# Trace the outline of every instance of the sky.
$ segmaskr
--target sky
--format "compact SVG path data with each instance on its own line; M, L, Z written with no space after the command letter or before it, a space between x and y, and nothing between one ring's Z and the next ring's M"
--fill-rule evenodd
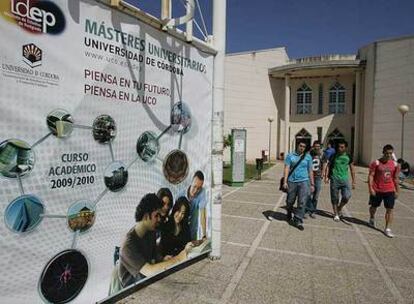
M281 47L286 47L289 58L295 58L331 54L355 54L359 48L377 40L409 35L414 35L414 0L286 0L227 0L227 30L226 53L232 53ZM139 7L155 16L159 17L160 0L126 0L134 4L139 3ZM211 34L211 24L212 0L198 0L206 23L207 31ZM173 0L173 16L178 16L184 12L183 0ZM198 11L196 11L196 20L202 28L202 23ZM202 37L197 31L195 36Z

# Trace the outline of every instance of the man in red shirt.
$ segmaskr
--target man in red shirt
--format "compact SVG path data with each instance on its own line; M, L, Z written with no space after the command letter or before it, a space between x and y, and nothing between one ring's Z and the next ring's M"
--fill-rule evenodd
M370 196L369 200L370 208L369 210L370 214L369 226L375 227L375 215L377 207L379 207L382 201L384 201L384 205L386 209L385 220L385 227L384 234L390 238L395 237L390 228L393 217L393 211L395 200L398 196L399 192L399 185L398 181L399 173L399 168L398 163L394 161L392 157L393 153L393 148L390 144L383 146L383 157L372 162L369 167L369 174L368 183Z

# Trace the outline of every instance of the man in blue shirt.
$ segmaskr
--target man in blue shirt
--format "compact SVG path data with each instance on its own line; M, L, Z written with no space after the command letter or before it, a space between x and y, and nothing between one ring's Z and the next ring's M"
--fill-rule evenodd
M180 196L185 196L190 203L189 224L190 228L191 240L197 240L206 238L207 234L207 211L206 213L207 203L206 192L203 187L204 183L204 174L200 171L195 172L191 185L188 188L186 192L181 194Z
M304 230L303 224L303 220L305 209L305 205L310 195L310 193L314 191L314 179L312 167L312 157L306 153L306 143L303 141L299 141L295 152L288 154L285 160L284 175L284 183L283 187L288 191L286 202L287 208L287 220L292 221L293 207L297 197L298 205L297 210L294 215L293 222L299 230ZM289 171L298 164L294 171L289 175Z
M325 149L323 156L324 160L326 161L330 159L332 155L334 155L336 151L334 147L335 144L333 140L329 140L327 145L327 149Z

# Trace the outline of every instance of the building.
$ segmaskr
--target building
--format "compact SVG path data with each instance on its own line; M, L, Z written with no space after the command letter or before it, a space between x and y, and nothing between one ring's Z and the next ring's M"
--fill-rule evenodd
M232 128L247 128L247 161L253 161L269 148L269 133L271 158L281 157L287 152L294 150L297 139L305 139L309 144L318 139L324 144L330 139L345 139L349 144L349 148L357 162L366 165L373 159L380 157L382 146L390 142L395 148L397 156L401 156L401 140L402 116L397 109L400 104L410 105L411 111L405 115L404 157L409 163L414 163L414 134L414 36L377 41L362 47L353 55L333 55L317 56L290 60L284 47L279 48L226 55L225 67L225 117L224 130L225 134L230 133ZM224 159L229 160L228 150Z
M88 206L85 206L76 213L69 215L68 220L68 224L70 228L74 231L79 230L83 231L89 229L92 225L94 221L95 217L95 212L87 207Z

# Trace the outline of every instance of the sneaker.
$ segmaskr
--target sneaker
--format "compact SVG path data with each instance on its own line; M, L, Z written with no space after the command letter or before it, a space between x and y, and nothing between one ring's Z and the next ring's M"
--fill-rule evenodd
M333 219L335 222L339 222L340 221L340 217L337 215L335 215Z
M368 224L370 227L375 228L375 219L374 218L370 218Z
M310 218L315 219L316 217L314 213L310 213L309 216Z
M395 236L392 232L390 228L386 228L384 231L384 233L387 237L392 238Z
M301 231L305 230L304 229L304 228L303 224L299 222L299 223L296 224L297 228Z

